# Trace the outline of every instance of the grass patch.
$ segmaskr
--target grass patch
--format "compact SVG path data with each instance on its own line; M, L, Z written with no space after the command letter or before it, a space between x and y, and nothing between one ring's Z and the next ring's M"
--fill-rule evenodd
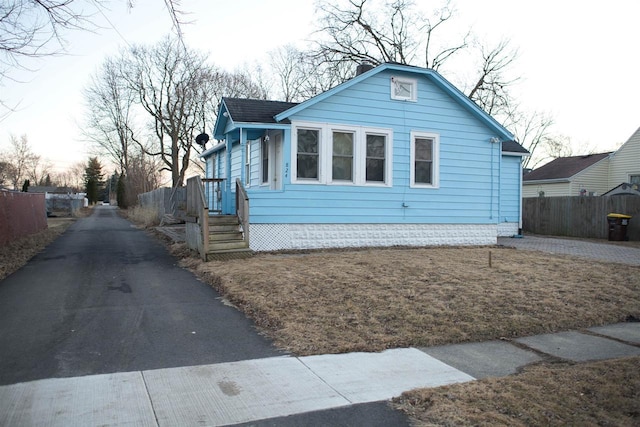
M144 228L147 228L159 225L159 221L157 217L157 213L155 209L140 206L136 206L120 212L126 217L126 218L138 225Z
M557 426L636 426L640 424L640 357L573 365L563 364L541 364L527 367L522 374L501 378L490 378L468 383L429 389L421 389L405 393L393 403L396 408L404 411L413 419L414 425L443 426L471 425L476 426L530 426L534 425Z
M298 355L337 353L356 351L378 351L395 347L426 346L517 337L619 322L629 318L640 318L640 267L611 264L507 248L439 248L380 249L289 254L260 254L242 261L214 261L203 263L191 257L184 262L251 317L278 346Z
M40 232L27 236L3 246L0 246L0 281L20 268L25 264L34 256L41 251L63 233L75 220L75 218L51 218L47 220L48 224L48 228Z

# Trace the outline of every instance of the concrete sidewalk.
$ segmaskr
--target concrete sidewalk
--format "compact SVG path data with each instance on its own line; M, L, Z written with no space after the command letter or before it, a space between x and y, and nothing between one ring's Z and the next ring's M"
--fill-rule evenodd
M561 359L579 362L640 355L640 323L622 323L579 331L572 331L521 338L513 342L501 341L452 345L418 349L413 348L388 350L381 353L356 353L299 357L276 357L218 364L34 381L0 387L0 425L35 426L110 425L170 426L181 425L230 425L390 399L408 390L469 381L490 376L503 376L515 373L524 366L544 359L555 360Z

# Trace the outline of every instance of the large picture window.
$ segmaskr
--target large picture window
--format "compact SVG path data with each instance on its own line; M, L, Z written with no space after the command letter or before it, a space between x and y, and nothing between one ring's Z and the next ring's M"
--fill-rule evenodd
M332 141L332 180L337 181L346 181L353 182L354 149L354 134L349 132L334 131Z
M438 148L439 138L437 134L421 133L411 133L411 185L418 187L438 187Z
M302 179L319 180L319 130L313 129L298 129L297 134L297 160L296 164L297 168L297 178Z

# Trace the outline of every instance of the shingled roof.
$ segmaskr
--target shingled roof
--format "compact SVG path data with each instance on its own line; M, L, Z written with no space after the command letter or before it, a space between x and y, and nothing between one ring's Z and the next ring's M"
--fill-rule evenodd
M229 98L224 98L223 101L226 106L230 116L234 122L247 123L276 123L274 116L288 109L297 105L297 103L274 101L251 99Z
M534 181L560 179L567 179L577 174L592 165L609 156L612 153L608 152L606 153L594 154L579 156L566 157L558 158L527 174L523 178L523 182Z
M502 144L502 152L515 153L520 153L527 154L530 152L527 150L521 145L515 141L503 141Z

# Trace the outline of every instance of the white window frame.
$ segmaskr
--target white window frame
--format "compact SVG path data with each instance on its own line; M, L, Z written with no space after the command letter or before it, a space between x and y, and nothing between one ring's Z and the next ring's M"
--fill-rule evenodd
M351 125L325 123L321 124L310 122L292 122L291 176L291 184L311 184L379 187L391 187L393 176L393 130L389 128L374 128ZM319 130L319 163L318 180L304 179L297 178L297 139L298 129L313 130ZM333 145L333 131L338 132L348 132L354 134L353 182L340 180L333 181L332 177ZM366 137L367 133L384 136L386 140L385 151L385 176L384 182L366 182Z
M245 149L243 154L244 158L245 178L245 182L244 184L246 188L250 187L251 181L251 141L247 139Z
M439 188L439 151L440 139L439 134L430 132L412 131L410 135L410 188L431 188L435 189ZM432 150L432 183L428 184L415 182L415 139L430 139L433 141Z
M356 174L358 154L357 152L358 144L358 135L353 129L345 128L335 128L331 127L329 134L329 149L328 147L329 154L327 157L329 164L327 170L329 183L340 185L354 185L356 182ZM353 135L352 175L351 180L339 180L333 178L333 159L334 155L333 150L333 135L335 132L344 133L349 133Z
M324 169L325 157L324 152L328 144L324 143L326 137L324 134L324 129L316 123L301 124L293 126L291 150L291 179L292 183L317 184L324 184L326 179L324 175ZM318 131L318 178L297 178L298 135L298 129L309 130L313 130Z
M393 76L390 80L390 89L391 99L396 100L404 101L417 102L417 89L418 83L416 79L401 77ZM411 90L409 95L400 95L396 92L399 85L410 85Z

